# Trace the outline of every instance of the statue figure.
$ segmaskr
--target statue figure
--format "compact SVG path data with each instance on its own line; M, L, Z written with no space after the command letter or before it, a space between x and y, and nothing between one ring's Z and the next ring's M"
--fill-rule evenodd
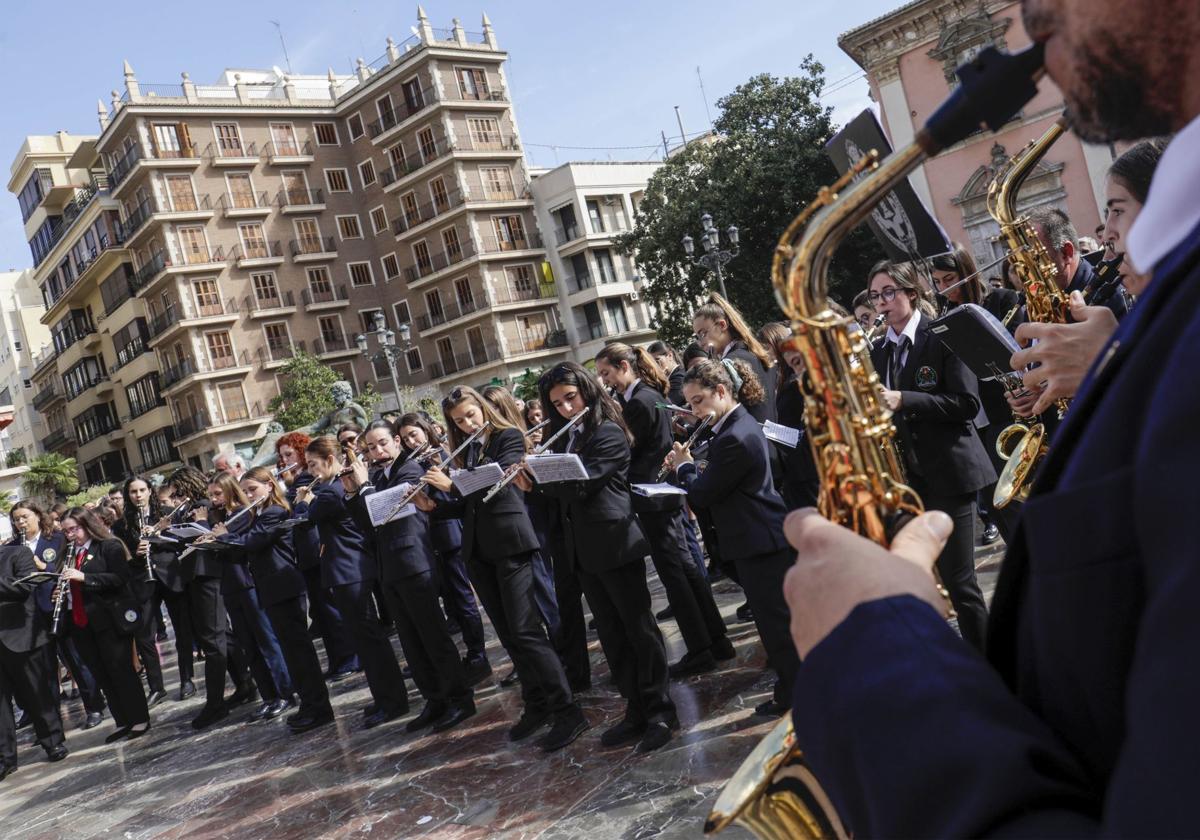
M335 435L339 427L346 423L353 422L364 428L369 425L370 419L365 409L353 400L353 389L347 381L336 381L330 387L330 393L334 403L334 409L313 423L295 430L314 438L323 435ZM251 466L274 466L276 461L275 444L284 431L278 423L272 422L268 427L266 436L250 462Z

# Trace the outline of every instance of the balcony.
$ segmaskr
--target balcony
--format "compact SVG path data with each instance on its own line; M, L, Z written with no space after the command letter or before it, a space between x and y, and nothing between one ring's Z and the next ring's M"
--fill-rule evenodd
M281 243L277 240L268 241L260 240L242 242L235 246L232 252L237 268L244 269L259 267L280 265L285 261Z
M442 197L439 201L420 204L414 207L405 207L402 201L400 213L393 223L392 230L394 235L398 238L414 228L447 213L453 209L462 206L464 202L462 195L456 190Z
M590 289L595 285L590 272L582 272L577 274L568 276L564 279L564 283L567 287L569 294L575 294Z
M510 288L506 286L492 291L491 301L494 306L502 306L527 303L537 303L555 301L558 296L556 286L551 283L532 283L528 288Z
M532 250L538 250L543 247L542 236L538 233L524 233L520 235L508 237L501 239L492 234L482 234L481 254L502 254Z
M456 151L467 152L520 152L521 148L515 136L498 134L479 138L471 137L470 147L461 147Z
M461 244L458 250L448 253L443 251L433 255L426 261L405 268L405 277L408 283L412 283L434 274L448 267L462 262L474 256L474 249L469 241Z
M551 330L545 327L544 329L522 330L513 344L509 349L513 354L536 352L564 347L568 345L566 330Z
M556 226L554 233L556 243L558 248L562 248L570 243L582 238L585 234L582 228L577 224L572 223L566 226Z
M168 263L165 252L158 252L149 261L135 272L132 281L132 286L135 294L148 287L165 269Z
M302 300L306 312L317 311L327 309L343 308L349 305L348 293L344 284L336 287L318 291L308 290L302 291Z
M110 373L114 374L150 350L144 339L139 335L133 338L122 347L116 349L116 362L110 369Z
M367 133L372 142L381 141L384 135L414 115L427 108L437 100L436 92L432 89L426 88L420 90L412 102L406 100L394 105L392 111L383 113L380 119L367 124Z
M160 387L162 392L189 381L196 377L213 378L225 375L243 374L251 370L251 360L248 352L243 351L236 356L220 356L210 362L205 358L187 358L163 370L160 381Z
M36 264L40 265L55 247L67 234L81 215L88 209L98 196L108 195L108 182L102 177L93 177L87 185L76 188L74 197L64 206L61 217L45 243Z
M73 423L80 446L82 446L120 427L117 418L107 411L101 412L91 408L74 419Z
M214 216L211 197L206 194L202 195L180 196L171 207L155 198L149 198L141 202L129 216L123 228L123 234L126 241L131 244L145 232L154 229L154 223L163 222L206 221Z
M209 418L209 414L207 410L202 410L194 414L183 418L175 424L176 436L176 443L185 438L196 434L208 428L212 425Z
M478 352L458 354L448 359L440 358L430 365L431 378L436 379L456 374L502 360L501 354L489 345L488 347L479 348Z
M31 403L32 407L37 411L43 413L45 408L63 398L63 392L53 380L36 394Z
M302 342L291 342L287 344L273 344L269 343L257 349L257 356L259 364L268 369L281 366L291 359L299 352L305 352L306 344Z
M182 308L170 307L151 320L148 325L148 336L151 344L176 328L183 328L201 324L232 323L238 320L239 307L237 300L231 298L224 302L218 301L202 305L186 304Z
M248 312L251 318L262 318L294 313L296 309L294 295L290 290L280 293L277 289L272 297L261 298L251 294L243 299L243 310Z
M56 360L57 356L57 349L51 344L46 344L32 357L33 373L35 377Z
M394 155L390 156L392 165L380 171L378 175L380 184L385 190L401 182L409 176L445 157L457 149L456 145L445 138L437 138L433 143L421 146L419 153L411 154L406 154L398 161Z
M227 140L228 146L217 143L210 143L206 146L204 155L211 165L218 167L245 167L255 165L259 160L260 156L255 142L243 143L239 140L235 141Z
M310 213L324 211L326 207L322 189L302 189L296 188L294 189L281 189L277 195L277 202L284 214L297 213Z
M357 355L359 351L356 345L344 335L338 336L324 336L314 341L314 354L322 358L329 358L342 357L348 355Z
M69 402L73 401L103 383L108 383L110 379L108 372L96 372L87 377L81 378L77 384L68 385L66 389L66 395Z
M65 428L59 428L51 431L47 437L41 442L47 451L54 452L59 452L65 449L74 449L76 445L76 441L73 432L69 431Z
M458 300L454 301L435 312L419 315L416 322L419 331L424 332L437 327L457 321L470 315L483 311L487 306L486 300L481 300L473 297L466 300Z
M313 148L311 140L300 144L296 139L284 141L272 141L267 144L267 160L269 165L285 165L306 164L314 162Z
M131 175L141 168L146 167L179 168L194 168L203 161L194 144L183 144L177 149L158 149L151 155L147 155L138 144L134 144L107 175L114 196L132 181Z
M122 420L127 423L131 420L142 416L158 408L165 407L167 404L164 398L160 394L155 400L148 402L137 402L131 401L130 406L131 414Z
M444 102L475 102L498 103L509 102L505 89L501 86L493 88L478 89L466 91L459 90L456 86L448 86L444 95Z
M102 285L103 289L116 288L117 292L113 294L106 293L107 297L105 301L104 312L105 317L110 317L127 301L134 297L135 291L133 284L135 275L131 267L127 262L120 266L119 270L114 272L107 277Z
M268 192L263 191L256 193L223 194L218 200L218 204L225 218L265 217L270 214L272 207Z
M290 245L291 254L294 262L298 263L336 260L338 247L333 235L324 237L307 237L291 240Z

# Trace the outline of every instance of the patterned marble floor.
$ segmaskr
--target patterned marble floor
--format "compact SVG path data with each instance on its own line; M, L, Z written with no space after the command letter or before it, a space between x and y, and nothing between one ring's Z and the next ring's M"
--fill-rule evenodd
M82 712L77 701L67 704L69 759L51 766L26 730L21 733L20 770L0 784L0 835L8 840L83 840L87 838L235 838L239 840L372 837L495 838L679 838L700 836L702 823L719 789L773 722L752 716L752 707L767 697L771 683L752 625L737 623L733 612L743 600L735 586L721 581L715 588L739 656L718 672L672 684L682 733L660 752L638 757L630 749L600 750L596 739L602 726L619 718L621 703L607 684L607 671L596 641L591 646L595 688L580 698L593 728L567 749L546 757L530 744L508 744L504 730L520 713L517 692L486 681L477 695L479 715L449 734L406 736L402 720L364 731L359 710L369 699L361 674L333 687L337 724L300 737L290 736L281 722L245 723L251 707L242 707L224 724L198 735L188 725L203 703L199 696L184 702L169 700L153 710L151 734L133 743L105 746L112 721L85 733L76 729ZM977 554L982 582L990 599L999 555L992 546ZM672 661L685 649L673 621L662 623ZM178 688L170 642L161 644L169 691ZM488 647L497 674L507 671L508 661L493 638ZM656 610L666 602L654 578ZM735 827L726 834L736 839L750 836Z

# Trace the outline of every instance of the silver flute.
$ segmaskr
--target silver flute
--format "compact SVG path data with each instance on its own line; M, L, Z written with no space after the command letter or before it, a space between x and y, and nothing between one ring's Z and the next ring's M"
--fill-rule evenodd
M710 412L699 423L683 446L683 450L690 450L693 445L699 436L715 419L715 412ZM664 464L657 477L657 482L662 482L673 469L674 464Z
M441 472L462 452L472 443L476 441L481 435L491 427L491 420L487 421L452 452L448 456L445 461L432 468ZM408 494L407 494L397 503L380 524L381 526L387 524L425 488L427 481L423 476Z
M481 501L486 504L505 487L514 480L525 464L525 459L510 466L501 479L488 492ZM530 454L542 454L560 437L566 433L588 414L590 407L584 407L582 411L576 415L556 433L535 448ZM549 422L548 420L538 426Z

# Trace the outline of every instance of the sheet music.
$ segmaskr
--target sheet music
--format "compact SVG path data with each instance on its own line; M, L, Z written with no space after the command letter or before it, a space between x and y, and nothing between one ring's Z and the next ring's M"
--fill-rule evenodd
M661 483L639 484L633 484L632 489L635 494L646 497L652 497L676 495L688 495L684 489L668 483L663 482Z
M386 490L369 493L364 497L371 524L377 526L404 518L415 513L417 509L414 503L410 502L392 516L392 511L396 506L413 488L413 484L406 482Z
M188 522L179 525L175 525L166 529L164 533L182 540L190 540L204 535L210 533L210 529L202 523L196 522Z
M541 454L531 454L526 457L526 463L530 471L538 483L545 484L567 481L587 480L589 476L578 455L574 453L559 454L555 453L545 453Z
M468 496L480 490L489 489L503 478L504 471L498 463L493 462L475 468L471 470L451 470L450 477L455 487L462 496Z
M54 572L42 571L32 573L28 575L17 579L13 581L14 586L27 583L36 584L40 584L52 581L57 581L59 578L59 574Z
M786 446L790 448L797 448L801 433L799 429L790 427L767 420L763 424L764 435L770 440Z

